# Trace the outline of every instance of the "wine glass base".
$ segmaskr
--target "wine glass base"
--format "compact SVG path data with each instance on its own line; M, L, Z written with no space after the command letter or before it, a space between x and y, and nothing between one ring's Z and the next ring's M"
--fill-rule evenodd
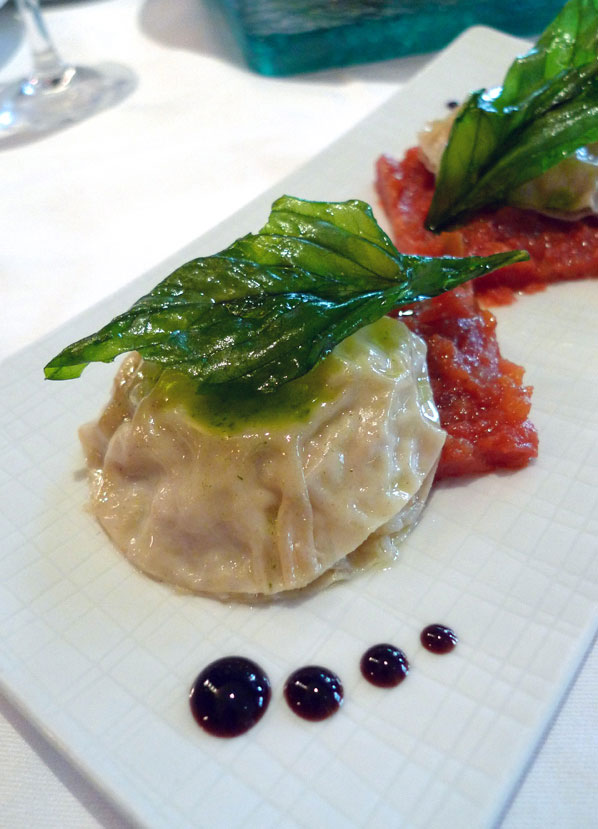
M121 100L133 88L132 73L123 67L115 66L96 68L65 66L58 76L24 79L0 88L0 140L9 137L28 136L52 131L83 120Z

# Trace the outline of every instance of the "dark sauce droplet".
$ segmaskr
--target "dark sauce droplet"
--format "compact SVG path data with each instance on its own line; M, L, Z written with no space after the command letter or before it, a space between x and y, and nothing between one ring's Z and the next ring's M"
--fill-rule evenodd
M284 692L286 700L293 712L302 718L312 721L321 721L335 713L343 702L343 688L340 679L332 672L325 668L318 666L306 666L297 670L290 675L285 685Z
M392 645L383 643L371 647L363 655L360 663L361 671L365 679L376 686L388 688L397 686L407 677L409 670L409 663L403 651Z
M458 642L458 638L452 629L440 624L432 624L424 628L420 636L421 643L429 651L439 654L443 654L452 651Z
M257 664L246 658L233 656L219 659L206 667L197 677L190 691L189 700L193 715L200 726L212 735L222 737L233 737L245 733L261 719L269 703L271 695L269 678Z
M446 107L451 110L455 109L459 106L459 102L455 100L450 100L446 102Z

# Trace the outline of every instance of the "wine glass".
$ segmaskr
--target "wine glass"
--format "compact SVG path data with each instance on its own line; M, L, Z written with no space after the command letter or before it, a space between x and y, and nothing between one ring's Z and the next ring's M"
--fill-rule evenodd
M4 86L0 88L0 138L30 136L50 131L84 119L122 99L133 88L133 73L123 67L112 65L100 68L72 65L63 61L53 43L45 23L38 0L15 0L18 13L23 23L32 57L32 68L29 76ZM1 7L6 0L0 0Z

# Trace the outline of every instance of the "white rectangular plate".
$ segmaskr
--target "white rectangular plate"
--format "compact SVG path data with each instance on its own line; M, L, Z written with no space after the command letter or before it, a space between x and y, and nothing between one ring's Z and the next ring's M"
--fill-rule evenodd
M114 367L92 366L78 382L44 383L41 366L64 345L101 325L187 258L220 250L241 234L259 228L273 199L284 192L307 198L334 200L356 197L375 203L373 165L380 152L401 153L427 119L442 114L446 100L463 97L470 89L499 81L522 42L486 29L470 30L386 105L293 176L121 292L6 363L0 372L2 441L0 448L0 576L1 676L4 690L72 761L134 818L151 827L208 826L480 826L495 819L509 796L596 629L598 598L597 520L596 515L598 379L595 346L596 280L552 287L500 311L498 336L505 356L527 366L527 381L535 386L533 416L540 432L540 457L526 470L437 487L421 523L406 543L400 560L388 571L370 573L305 600L262 607L231 605L176 593L136 572L112 547L84 509L87 494L76 433L78 425L97 414L108 393ZM186 695L194 676L212 659L235 652L257 660L271 676L274 697L264 720L246 736L228 741L208 737L192 722ZM325 664L341 675L347 699L339 714L323 724L308 724L295 717L282 702L282 686L289 671L308 663ZM360 678L359 659L366 646L388 640L405 649L413 668L406 683L391 692L372 688ZM450 657L434 657L418 644L421 627L436 620L453 626L462 641Z

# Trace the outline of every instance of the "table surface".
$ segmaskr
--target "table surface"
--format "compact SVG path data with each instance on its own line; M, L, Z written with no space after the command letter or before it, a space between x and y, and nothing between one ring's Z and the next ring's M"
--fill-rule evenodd
M135 88L119 105L71 127L28 143L0 148L0 179L3 184L0 283L4 313L0 334L0 358L6 358L142 273L214 225L320 151L394 93L433 56L419 56L281 79L260 77L248 71L215 0L99 0L95 1L45 4L49 30L65 58L90 65L121 64L134 72ZM502 822L503 827L595 827L598 810L598 708L594 692L598 684L598 649L594 646ZM129 823L0 694L0 810L2 826L11 829L30 827L129 827ZM29 58L22 31L10 4L0 11L0 84L20 76L28 69Z

